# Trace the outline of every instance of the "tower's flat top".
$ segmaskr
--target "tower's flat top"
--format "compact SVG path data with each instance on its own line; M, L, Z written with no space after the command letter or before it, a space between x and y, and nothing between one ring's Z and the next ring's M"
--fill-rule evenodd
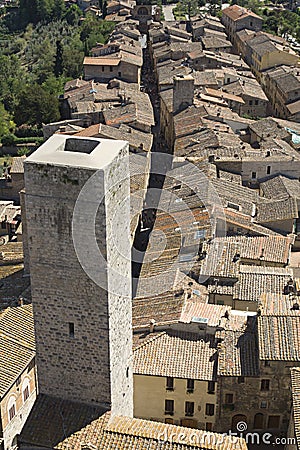
M95 138L75 137L67 135L61 135L57 134L52 136L43 144L30 156L26 159L25 164L32 163L48 164L96 169L100 169L110 164L123 148L127 145L127 141L114 140Z

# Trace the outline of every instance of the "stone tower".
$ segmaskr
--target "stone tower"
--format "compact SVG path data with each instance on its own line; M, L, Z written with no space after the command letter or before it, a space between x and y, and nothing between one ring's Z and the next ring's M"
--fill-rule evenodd
M25 161L25 199L29 256L37 351L37 360L39 392L67 399L111 408L113 414L133 416L132 358L130 222L128 163L128 146L127 142L98 139L77 138L55 134Z
M194 78L190 75L178 75L174 76L173 83L173 114L175 114L181 110L185 109L189 106L193 105L194 91Z

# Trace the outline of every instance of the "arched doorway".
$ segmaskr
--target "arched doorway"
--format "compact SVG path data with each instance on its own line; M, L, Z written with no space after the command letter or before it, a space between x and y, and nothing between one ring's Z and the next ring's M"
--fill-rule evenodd
M264 415L261 413L257 413L254 417L254 429L263 429L264 427Z
M247 418L245 415L239 414L232 417L231 431L238 431L243 432L241 431L246 431L247 427ZM238 426L238 424L240 424L243 423L243 425Z

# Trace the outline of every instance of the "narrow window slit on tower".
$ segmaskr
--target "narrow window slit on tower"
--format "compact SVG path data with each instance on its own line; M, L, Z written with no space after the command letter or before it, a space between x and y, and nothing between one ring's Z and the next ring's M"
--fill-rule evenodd
M75 334L74 322L73 324L73 322L69 322L69 336L70 338L74 338Z

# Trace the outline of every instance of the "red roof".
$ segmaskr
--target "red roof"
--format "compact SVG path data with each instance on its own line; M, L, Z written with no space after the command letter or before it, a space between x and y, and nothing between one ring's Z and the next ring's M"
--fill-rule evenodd
M248 16L254 17L259 19L262 20L262 18L256 14L252 12L252 11L238 5L233 5L224 9L221 13L228 17L232 20L235 21L239 20Z

